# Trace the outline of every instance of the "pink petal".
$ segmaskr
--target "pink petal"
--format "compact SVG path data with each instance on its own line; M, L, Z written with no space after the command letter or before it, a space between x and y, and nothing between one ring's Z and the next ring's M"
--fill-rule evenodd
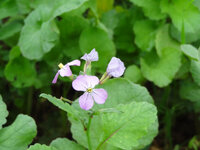
M87 55L89 55L90 61L98 61L98 53L95 49L95 48Z
M80 66L81 62L78 60L74 60L70 62L67 64L70 66Z
M57 79L59 75L59 71L58 71L55 76L52 82L54 85L57 81Z
M85 92L84 94L79 97L79 104L82 109L87 110L91 109L93 107L94 103L94 102L90 93Z
M125 68L124 64L119 58L113 57L112 57L111 61L109 63L107 68L107 72L109 76L118 77L122 76L125 70Z
M70 67L69 67L67 63L61 70L60 68L60 75L63 77L67 76L71 76L72 74Z
M93 88L99 83L99 79L95 76L81 75L79 75L72 83L72 87L77 91L85 91L89 88Z
M94 61L98 61L98 53L95 49L95 47L89 54L85 53L87 54L84 54L84 56L80 58L86 61L91 61L89 62Z
M94 100L97 104L104 104L108 96L107 91L101 88L102 89L93 89L92 96Z

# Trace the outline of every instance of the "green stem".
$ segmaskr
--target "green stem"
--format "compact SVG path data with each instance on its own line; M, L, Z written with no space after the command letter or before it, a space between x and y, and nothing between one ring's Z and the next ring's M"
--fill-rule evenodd
M60 99L67 102L72 103L72 101L61 96L61 98Z
M92 150L90 138L90 128L92 116L91 114L89 117L89 119L86 132L87 136L88 146L88 150Z

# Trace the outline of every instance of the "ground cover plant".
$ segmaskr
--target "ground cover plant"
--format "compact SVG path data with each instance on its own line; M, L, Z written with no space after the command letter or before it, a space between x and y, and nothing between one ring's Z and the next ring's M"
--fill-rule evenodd
M122 149L129 150L148 150L163 149L188 150L192 149L196 150L200 149L200 97L200 6L200 0L0 0L0 7L0 142L0 150L61 150L65 149L74 150L118 150Z

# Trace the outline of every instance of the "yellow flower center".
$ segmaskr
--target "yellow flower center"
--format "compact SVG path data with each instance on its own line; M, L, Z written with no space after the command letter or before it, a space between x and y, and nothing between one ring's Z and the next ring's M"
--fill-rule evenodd
M61 70L64 66L61 62L58 66Z
M89 93L93 92L92 91L92 88L88 88L87 91Z

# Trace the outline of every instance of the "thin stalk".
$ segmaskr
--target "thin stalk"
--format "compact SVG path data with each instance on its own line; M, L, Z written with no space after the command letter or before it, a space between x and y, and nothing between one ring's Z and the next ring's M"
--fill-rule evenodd
M185 33L184 22L182 22L182 26L181 35L181 44L185 44L185 39L186 41L185 37Z
M91 114L89 117L89 119L86 132L87 136L88 146L88 150L92 150L90 136L90 128L92 116Z
M72 101L61 96L61 98L60 99L69 103L72 103Z

